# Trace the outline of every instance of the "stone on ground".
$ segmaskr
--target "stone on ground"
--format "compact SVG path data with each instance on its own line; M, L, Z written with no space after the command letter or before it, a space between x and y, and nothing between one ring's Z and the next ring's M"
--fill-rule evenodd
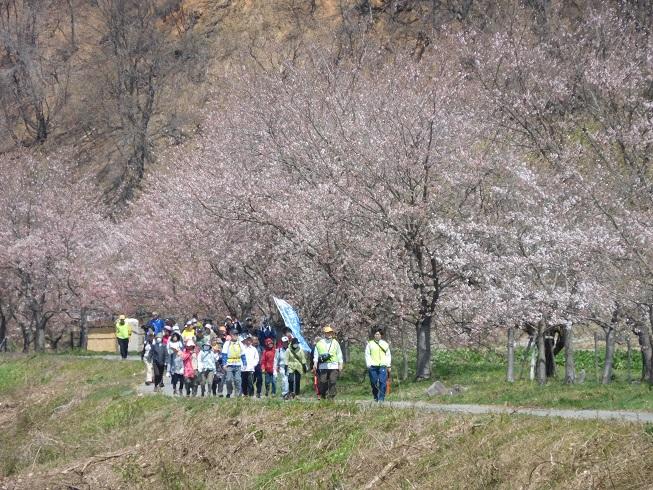
M449 392L449 391L443 383L439 381L437 381L427 388L426 393L430 396L442 395L450 393Z

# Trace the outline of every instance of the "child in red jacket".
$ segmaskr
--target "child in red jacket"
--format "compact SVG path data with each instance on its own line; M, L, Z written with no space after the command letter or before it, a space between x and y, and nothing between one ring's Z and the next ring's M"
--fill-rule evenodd
M266 338L264 344L264 350L261 359L261 368L265 377L265 397L269 396L270 386L272 386L272 395L276 396L276 381L277 367L275 357L275 352L272 338Z

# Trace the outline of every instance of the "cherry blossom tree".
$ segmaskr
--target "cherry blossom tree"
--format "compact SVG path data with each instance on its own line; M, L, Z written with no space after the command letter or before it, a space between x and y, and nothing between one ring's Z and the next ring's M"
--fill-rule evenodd
M1 266L8 285L8 295L13 302L12 315L20 328L25 352L32 343L38 352L45 349L48 330L56 317L71 309L71 293L81 294L81 288L90 294L92 287L84 276L94 269L90 264L83 265L101 239L106 223L93 201L94 192L87 181L72 178L65 163L65 156L39 158L33 154L19 152L0 156L0 166L4 178L0 184L0 239L2 243Z
M595 291L600 291L602 299L596 298L585 319L597 323L605 331L607 360L603 377L604 383L610 379L611 354L614 350L614 335L626 310L632 312L640 324L651 293L651 205L652 193L650 168L651 131L651 38L629 14L627 6L619 9L604 5L584 18L571 20L557 7L552 8L548 17L550 27L545 36L532 30L525 16L511 17L511 27L490 37L469 36L464 44L467 62L494 108L492 115L501 135L515 148L546 166L563 179L564 186L575 190L582 203L594 211L583 217L589 227L603 230L600 234L602 247L589 262ZM646 336L639 335L644 350L650 349ZM477 49L481 41L486 49Z

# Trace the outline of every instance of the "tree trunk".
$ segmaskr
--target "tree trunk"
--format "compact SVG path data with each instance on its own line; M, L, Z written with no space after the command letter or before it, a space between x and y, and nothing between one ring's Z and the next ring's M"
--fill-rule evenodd
M645 381L653 385L653 350L651 345L650 335L647 326L643 326L638 336L642 355L642 381Z
M76 37L75 20L74 9L72 4L72 0L67 0L67 2L69 13L70 20L71 38L71 47L72 51L77 51Z
M408 379L408 357L407 350L405 342L405 335L403 321L401 321L401 328L400 332L401 338L402 363L402 369L401 380L404 381Z
M646 366L647 372L647 377L646 379L649 384L653 386L653 337L651 336L651 332L653 329L653 304L648 305L649 315L649 326L644 325L644 330L646 330L648 338L648 345L649 358Z
M537 358L536 375L538 384L542 385L546 384L547 379L546 372L546 356L545 349L546 349L544 336L545 324L544 320L540 320L538 324L537 335Z
M79 344L79 348L84 349L82 350L87 350L88 338L88 324L87 317L88 317L86 308L81 308L80 313L80 327Z
M632 331L637 335L642 357L642 374L641 381L645 381L650 384L653 384L653 346L651 342L651 338L650 331L647 325L643 324L639 324L635 330Z
M7 330L8 316L5 312L4 306L0 302L0 345L6 345L6 341L5 344L1 344L6 338L7 334Z
M628 384L632 384L632 352L630 336L626 336L627 350L627 380Z
M508 366L507 369L507 382L512 383L514 382L514 349L515 345L514 334L514 328L509 326L508 330L507 359Z
M551 378L555 376L555 361L554 350L555 340L553 334L549 334L544 337L545 352L546 374L547 378Z
M23 323L21 323L20 326L21 332L23 339L23 353L28 353L31 342L31 328L29 328Z
M341 348L343 357L343 361L344 363L348 363L350 359L349 344L349 343L348 339L344 339L341 343Z
M35 342L35 352L44 352L46 343L45 327L45 323L41 321L36 323Z
M565 368L565 384L575 384L575 365L574 361L573 338L572 324L568 323L565 327L564 342Z
M416 331L417 329L417 359L416 380L430 379L431 375L431 331L432 317L428 315L418 321Z
M598 334L596 331L594 334L594 363L595 379L598 384L599 381L599 376L598 355Z
M611 380L612 374L612 370L615 346L614 332L615 332L614 328L610 326L606 330L606 336L605 341L606 343L605 360L604 368L601 383L604 384L609 384Z
M532 347L533 342L533 338L531 334L528 342L522 361L519 378L520 380L523 379L524 370L529 357L528 357Z

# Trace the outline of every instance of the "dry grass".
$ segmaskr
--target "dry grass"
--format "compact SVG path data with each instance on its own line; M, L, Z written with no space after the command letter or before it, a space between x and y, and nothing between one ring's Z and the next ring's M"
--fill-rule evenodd
M350 405L318 404L199 399L175 399L162 396L136 396L131 388L141 380L140 364L46 356L26 360L0 361L0 417L3 429L0 435L0 489L65 488L379 488L646 488L653 479L653 439L650 428L641 425L507 416L473 416L437 415L377 407L365 409ZM16 362L37 375L8 383L3 377ZM46 367L53 374L41 376Z

